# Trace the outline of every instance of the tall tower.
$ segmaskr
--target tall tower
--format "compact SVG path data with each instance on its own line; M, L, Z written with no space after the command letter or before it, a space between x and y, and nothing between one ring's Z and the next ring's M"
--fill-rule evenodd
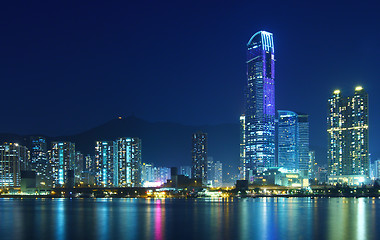
M353 96L346 97L342 97L339 90L335 90L332 97L328 101L329 105L328 126L328 152L329 176L356 175L364 175L369 176L369 162L368 139L368 95L361 86L355 88L355 92Z
M277 166L284 168L288 170L299 170L299 162L298 149L299 145L298 136L298 116L295 112L284 110L278 110L277 137L277 156L278 160Z
M141 186L141 172L142 168L141 155L141 151L142 147L141 143L141 139L137 138L119 138L117 141L117 160L114 165L114 168L118 170L114 172L114 180L116 177L115 183L120 187L137 187Z
M245 116L244 114L240 116L240 154L239 173L239 179L243 180L247 179L246 176L246 129Z
M0 145L0 188L9 187L16 187L20 186L21 182L21 170L27 170L27 164L29 161L29 152L27 148L16 143L5 143L2 145Z
M52 146L50 162L49 167L50 172L49 175L51 178L53 187L60 187L68 184L70 176L69 172L74 170L75 158L75 144L71 142L52 142Z
M113 141L97 141L95 148L95 163L96 173L95 178L98 185L110 187L111 186L117 185L117 181L114 173L115 169L114 166L116 165L117 157L117 143Z
M201 179L203 184L207 184L207 168L208 164L207 153L207 134L202 132L198 132L193 134L192 139L192 178Z
M309 154L309 125L308 116L309 115L305 114L298 113L298 137L297 135L298 147L299 169L304 175L306 177L308 176L309 168L309 159L310 161Z
M246 180L258 172L262 172L267 167L275 166L275 89L274 74L275 76L274 63L275 63L273 37L272 33L263 31L259 31L252 36L247 45L247 83L245 120L246 124L246 173Z

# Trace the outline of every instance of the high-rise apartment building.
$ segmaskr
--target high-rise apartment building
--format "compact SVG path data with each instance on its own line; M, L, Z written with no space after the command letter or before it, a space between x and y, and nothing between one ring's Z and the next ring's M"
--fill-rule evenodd
M214 176L213 187L222 187L223 183L223 167L221 162L220 161L216 161L214 164Z
M24 146L20 145L16 143L5 143L2 145L0 145L0 188L9 187L19 187L21 182L21 170L27 170L27 164L29 161L29 154L28 149Z
M215 165L213 157L207 157L207 185L212 185L213 182L215 177Z
M192 168L191 166L180 166L179 171L180 175L183 175L188 177L191 178L192 176L191 172Z
M308 169L309 174L309 178L313 179L316 178L316 174L314 173L316 173L318 169L317 168L316 162L315 151L309 151L309 171Z
M31 166L31 170L37 171L36 172L37 183L42 185L46 184L46 182L48 178L47 173L48 175L48 168L47 147L46 138L39 136L32 136L30 139L30 149L31 161L30 159Z
M275 71L274 67L275 63L273 37L272 33L263 31L259 31L252 36L247 45L247 81L245 115L245 173L245 179L250 179L250 176L254 175L259 172L263 172L265 168L275 166L275 80Z
M117 140L117 159L115 168L118 170L114 172L116 180L117 186L122 187L136 187L141 186L141 163L142 165L141 158L141 139L137 138L121 138Z
M278 110L277 125L277 166L284 168L288 170L298 170L299 165L298 142L298 116L295 112L283 110Z
M303 174L306 178L309 174L309 159L310 161L309 154L309 125L308 116L309 115L305 114L298 113L298 124L297 128L298 134L297 138L298 144L298 168Z
M309 128L308 115L296 113L291 111L283 110L277 110L277 117L276 121L277 125L276 144L277 148L276 150L277 160L277 166L290 170L299 171L303 177L307 177L309 174Z
M75 161L75 144L71 142L52 142L52 147L50 155L49 164L49 173L51 177L51 183L53 187L61 187L67 185L70 179L68 178L75 177L69 173L73 173L74 169Z
M244 114L240 116L240 154L239 173L239 179L243 180L246 179L246 156L246 152L245 148L246 142L246 129L245 116Z
M327 123L328 127L327 131L328 135L328 164L329 180L331 176L354 175L362 175L369 176L369 162L368 139L368 96L364 89L360 86L355 88L355 92L353 96L344 97L339 90L335 90L332 97L328 101L328 114ZM331 178L331 180L337 179L339 178Z
M75 154L74 170L75 182L78 183L82 182L82 176L84 169L84 156L81 152L77 151Z
M118 184L115 172L117 169L113 166L117 165L117 159L118 155L117 150L118 150L117 146L117 142L111 141L97 141L95 148L95 177L97 185L111 187L109 186L114 186Z
M207 155L207 134L200 131L198 132L193 134L192 137L192 178L199 179L201 179L203 184L207 184L207 167L208 165L207 160L208 162Z

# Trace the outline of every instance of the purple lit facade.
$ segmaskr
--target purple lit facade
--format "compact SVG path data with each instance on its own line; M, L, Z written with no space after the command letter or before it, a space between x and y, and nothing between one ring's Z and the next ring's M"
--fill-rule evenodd
M245 147L246 155L244 160L246 172L245 179L249 180L251 176L263 171L269 167L275 166L275 97L274 78L275 74L274 63L274 53L273 34L264 31L260 31L253 35L247 45L248 50L247 55L247 78L246 107L245 118L246 124L246 142Z

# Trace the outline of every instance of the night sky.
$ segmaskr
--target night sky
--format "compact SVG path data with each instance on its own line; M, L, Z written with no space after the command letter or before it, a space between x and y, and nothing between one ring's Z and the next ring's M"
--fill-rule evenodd
M48 1L41 3L7 1L2 3L0 9L0 51L1 105L0 132L27 134L67 135L87 130L119 116L133 115L149 121L165 121L191 125L229 123L238 123L239 116L243 110L243 92L246 81L246 45L251 36L260 29L274 33L276 65L276 108L308 113L310 117L311 145L325 147L327 143L326 126L327 100L334 89L339 88L344 95L353 94L356 85L362 85L369 94L370 104L370 150L373 159L380 158L378 147L380 132L380 114L377 110L380 104L379 83L380 55L380 8L378 3L364 4L359 1L325 2L260 1L210 1L206 3L198 1L124 1L109 3L102 1Z

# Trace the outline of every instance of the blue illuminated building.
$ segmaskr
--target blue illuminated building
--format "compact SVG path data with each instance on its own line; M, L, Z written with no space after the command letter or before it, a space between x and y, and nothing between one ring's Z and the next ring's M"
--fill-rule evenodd
M247 81L246 98L245 121L246 126L245 131L245 166L244 168L246 172L245 179L249 179L257 173L263 172L266 168L275 166L275 84L274 80L275 76L274 62L275 64L273 36L271 32L259 31L252 36L247 45Z
M116 180L117 186L122 187L137 187L141 186L142 165L141 156L141 139L137 138L119 138L117 141L117 160L115 163L114 168L116 169L114 172Z
M286 110L278 110L277 113L276 123L277 123L276 145L277 161L277 166L284 169L292 171L298 171L303 177L308 177L311 170L309 164L310 159L309 154L309 128L308 115Z
M298 156L298 117L296 113L291 111L282 110L278 110L277 125L277 167L284 168L288 170L298 170L299 165Z
M69 179L69 171L74 171L75 157L75 144L71 142L53 142L52 145L50 160L50 174L52 178L52 187L59 187L64 186L68 183Z
M117 185L117 177L116 179L117 174L113 174L115 170L114 165L117 165L116 160L117 162L117 143L113 141L97 141L95 148L95 176L96 184L102 186L108 187L112 186Z
M27 148L16 143L5 143L2 145L0 145L0 188L15 187L19 187L21 182L21 175L20 170L26 170L27 162L29 161L28 156L29 156Z
M301 172L303 176L310 176L313 166L310 166L310 158L309 151L310 153L309 142L309 122L308 117L310 117L306 114L301 113L297 113L298 117L298 157L299 159L298 164L299 164L298 168Z
M197 132L192 135L192 169L191 171L193 180L194 179L199 179L201 180L203 184L207 184L207 168L208 164L207 151L207 133L204 133L200 131Z
M47 148L46 138L39 136L33 136L30 138L31 144L30 152L31 158L31 169L29 170L33 170L36 171L37 179L37 183L44 185L47 182L48 178L47 173L48 169Z

